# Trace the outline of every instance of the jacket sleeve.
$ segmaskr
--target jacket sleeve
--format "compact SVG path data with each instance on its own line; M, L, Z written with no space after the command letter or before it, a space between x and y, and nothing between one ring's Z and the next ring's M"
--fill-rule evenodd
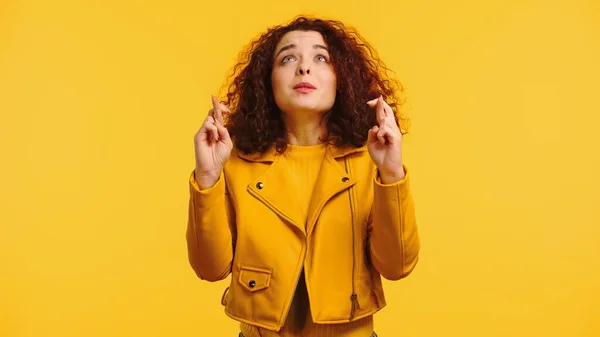
M188 223L186 234L189 261L198 278L212 282L224 279L228 276L231 270L236 238L235 216L227 189L223 172L215 185L209 189L201 190L196 182L194 172L192 172L189 181L190 196L189 200Z
M385 278L389 280L398 280L409 275L415 267L419 258L420 242L415 215L414 205L409 182L409 174L405 167L405 177L401 181L391 184L383 184L376 169L374 180L374 198L371 216L368 226L368 241L370 258L376 270Z

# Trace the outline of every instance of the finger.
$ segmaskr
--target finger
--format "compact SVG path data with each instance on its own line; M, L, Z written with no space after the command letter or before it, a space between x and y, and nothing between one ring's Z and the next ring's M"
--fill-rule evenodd
M399 130L395 124L391 125L387 122L384 128L385 130L385 136L388 142L392 143L393 144L400 142L401 140L402 135Z
M368 133L368 137L367 141L369 144L372 143L376 142L378 140L377 138L377 134L379 130L378 126L374 126L374 127L370 129Z
M377 137L378 141L382 144L385 144L386 142L386 137L388 134L388 129L385 127L380 127L377 133Z
M224 122L224 116L227 116L231 114L231 112L228 107L222 104L221 105L221 118L220 123L223 124Z
M218 129L221 127L223 127L223 124L217 119L216 118L214 124L216 125Z
M213 137L219 134L215 132L217 131L215 124L216 122L214 118L215 117L209 116L205 119L204 125L203 123L202 128L204 128L206 133L213 136Z
M231 139L228 131L227 128L226 128L219 123L217 122L216 126L218 130L219 139L225 142L229 143Z
M377 119L380 125L383 122L386 116L385 117L384 105L385 103L382 96L381 96L378 98L376 110L377 115Z
M211 94L211 98L213 107L213 117L218 120L221 115L221 105L216 96L212 95Z
M206 117L204 122L203 125L203 126L211 124L214 124L215 122L215 120L213 116L210 115Z
M216 141L218 141L219 140L218 135L218 130L216 125L214 124L207 124L206 127L207 133L212 136L212 138Z
M211 97L214 110L214 118L222 123L223 121L223 115L222 111L224 107L218 100L213 94Z
M201 126L199 132L205 133L208 126L209 125L214 124L214 118L210 115L206 117Z
M379 98L374 98L376 99L373 99L367 102L367 106L368 105L371 107L375 107L377 103L378 99Z
M383 119L380 124L378 128L377 137L380 142L380 143L385 144L385 137L388 132L388 127L385 119Z
M397 127L396 121L396 117L393 110L390 105L386 102L384 100L384 110L386 115L386 119L388 120L390 126L393 125L394 125Z
M392 110L388 103L384 100L382 98L382 103L384 112L386 116L393 115Z
M207 116L214 117L214 108L211 108L208 112Z

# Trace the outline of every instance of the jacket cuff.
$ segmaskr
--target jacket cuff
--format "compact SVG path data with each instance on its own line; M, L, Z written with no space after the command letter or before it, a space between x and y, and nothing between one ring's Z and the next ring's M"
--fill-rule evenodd
M225 192L224 175L222 171L218 180L215 185L209 188L205 189L200 189L199 185L195 179L195 171L192 171L190 176L189 181L190 194L195 205L198 207L206 208L217 202L219 198L215 198L214 195L224 196Z
M373 169L375 170L374 178L374 182L376 186L385 188L386 187L398 187L409 184L409 171L407 167L403 164L403 167L405 174L404 178L394 183L388 184L383 183L380 174L379 170L377 168ZM406 186L407 188L410 186Z

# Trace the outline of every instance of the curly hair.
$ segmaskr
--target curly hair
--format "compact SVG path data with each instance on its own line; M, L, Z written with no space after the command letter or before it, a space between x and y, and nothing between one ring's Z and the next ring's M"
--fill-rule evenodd
M232 113L226 118L225 126L230 133L237 149L248 154L265 151L275 144L277 151L282 154L287 148L287 133L282 114L275 102L271 81L271 73L273 66L276 45L285 34L292 31L315 31L320 33L328 47L334 72L337 78L336 98L332 109L325 114L327 138L320 140L341 147L351 146L360 147L366 143L369 129L377 123L375 110L365 103L381 95L393 110L402 133L406 133L406 117L400 113L402 87L400 83L387 76L388 69L378 57L376 52L356 30L336 20L326 20L299 16L287 25L272 27L242 50L229 78L230 82L225 103Z

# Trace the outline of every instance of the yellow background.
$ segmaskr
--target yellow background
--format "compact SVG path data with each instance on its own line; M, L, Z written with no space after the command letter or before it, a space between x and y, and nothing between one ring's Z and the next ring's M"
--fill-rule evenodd
M236 336L237 324L225 316L219 300L227 281L211 284L198 280L187 263L185 240L188 176L194 166L193 137L210 106L210 93L217 93L241 48L269 26L285 22L300 13L319 14L352 24L371 42L407 88L405 111L412 120L411 133L405 137L405 162L410 166L422 240L421 262L409 279L385 285L390 305L375 317L380 336L565 336L600 336L600 177L600 105L597 97L600 86L600 2L595 0L457 1L169 1L5 1L0 2L0 198L0 337L131 336Z

